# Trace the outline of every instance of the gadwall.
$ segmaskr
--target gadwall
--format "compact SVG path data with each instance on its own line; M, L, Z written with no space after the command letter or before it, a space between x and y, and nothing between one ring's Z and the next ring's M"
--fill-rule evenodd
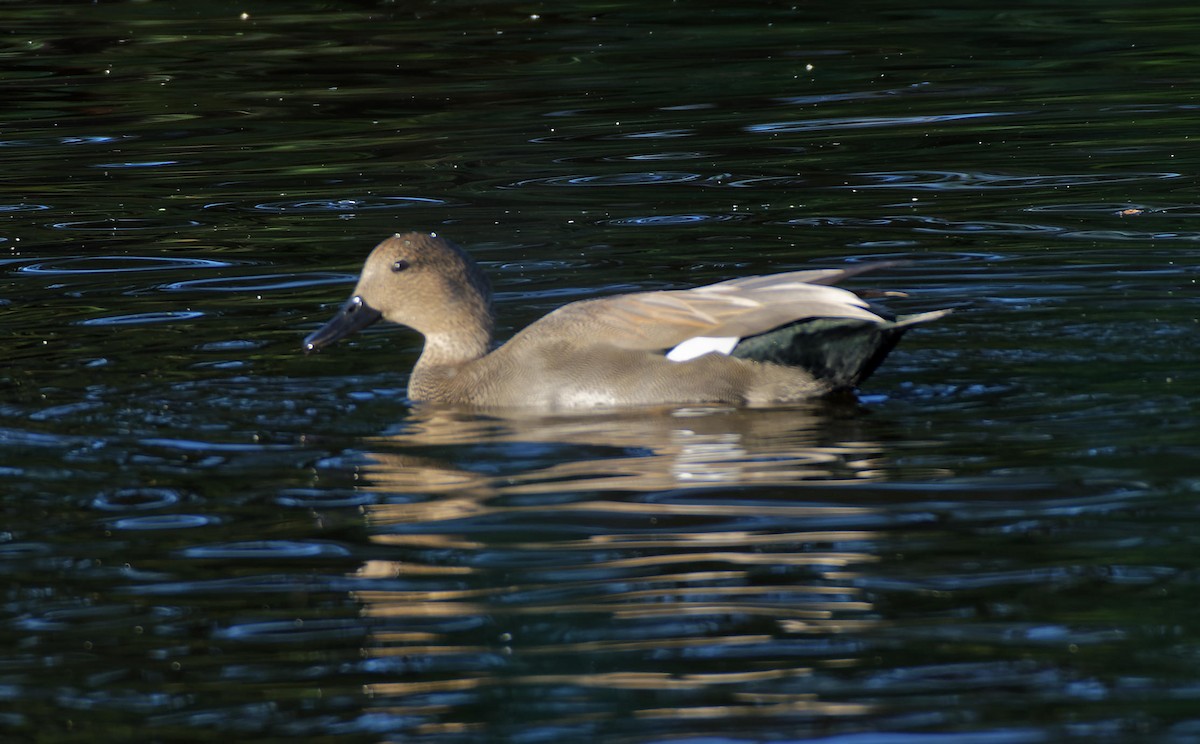
M653 291L574 302L556 309L492 351L491 289L485 275L463 249L437 234L413 232L384 239L369 255L353 295L330 322L304 339L304 350L314 352L382 318L410 327L424 336L424 348L411 374L407 393L411 400L483 408L529 408L545 410L671 404L713 403L760 406L798 401L856 387L872 373L908 328L946 315L947 309L889 320L852 292L827 285L878 266L869 264L840 269L820 269L740 278L687 290Z

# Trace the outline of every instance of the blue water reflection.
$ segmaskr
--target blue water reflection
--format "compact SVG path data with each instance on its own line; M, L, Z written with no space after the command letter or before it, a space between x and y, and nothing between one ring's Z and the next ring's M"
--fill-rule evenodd
M746 128L748 132L774 134L846 129L892 127L896 126L940 124L949 122L1016 115L1023 112L979 112L936 115L896 117L867 117L836 119L815 119L766 123L750 125Z
M220 268L231 266L233 262L191 257L159 256L103 255L99 256L73 256L27 264L19 267L18 271L28 273L58 275L80 275L187 269Z

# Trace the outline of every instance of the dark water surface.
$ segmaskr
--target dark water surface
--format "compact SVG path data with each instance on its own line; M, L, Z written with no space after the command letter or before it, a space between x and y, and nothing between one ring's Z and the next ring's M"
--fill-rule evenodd
M577 10L535 3L9 3L0 5L0 511L0 739L6 741L895 742L1195 741L1200 738L1200 540L1198 87L1200 5L1091 2L976 4L583 3ZM912 262L854 284L908 291L895 311L958 308L950 318L912 333L856 400L774 410L691 409L512 419L409 407L403 393L420 339L398 328L375 328L322 355L303 357L299 341L342 302L369 247L399 229L436 229L472 249L496 282L501 339L560 303L627 290L686 286L747 274L898 257Z

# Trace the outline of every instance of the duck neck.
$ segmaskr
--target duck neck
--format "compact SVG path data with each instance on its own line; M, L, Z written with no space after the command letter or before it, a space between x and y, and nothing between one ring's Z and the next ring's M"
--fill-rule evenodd
M449 366L459 366L483 357L488 353L491 341L491 335L488 329L481 328L474 332L465 334L461 332L453 333L433 333L426 335L423 350L416 364L417 368L431 368Z
M489 351L491 340L490 330L485 327L469 334L457 333L431 333L426 335L423 350L412 371L409 383L409 397L413 400L438 400L450 396L462 367L485 356Z

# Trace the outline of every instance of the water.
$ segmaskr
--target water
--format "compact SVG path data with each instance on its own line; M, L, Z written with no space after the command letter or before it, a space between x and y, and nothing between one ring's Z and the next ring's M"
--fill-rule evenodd
M1197 626L1197 257L1195 39L1200 14L1189 4L1057 3L935 9L866 1L854 7L590 4L575 9L498 3L224 5L182 2L2 6L0 46L0 301L6 357L0 368L0 567L6 579L0 618L0 725L8 741L357 741L886 742L1191 741L1200 735ZM501 338L564 302L644 288L680 287L744 275L888 257L910 262L854 284L908 291L897 312L956 307L949 319L912 332L857 399L762 411L698 408L566 417L497 417L410 407L402 395L419 340L401 329L376 327L327 353L305 358L299 342L344 300L366 251L381 237L405 229L437 229L470 248L496 282Z

